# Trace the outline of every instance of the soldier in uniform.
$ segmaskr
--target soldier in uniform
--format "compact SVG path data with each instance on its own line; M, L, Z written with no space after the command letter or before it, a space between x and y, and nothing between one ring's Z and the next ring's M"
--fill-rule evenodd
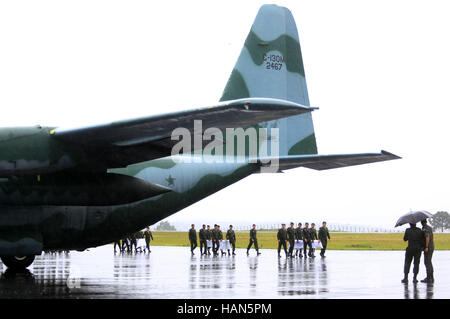
M312 246L311 237L310 239L311 234L309 228L309 223L305 223L305 227L303 228L303 232L304 250L304 255L305 259L307 256L307 252L306 254L307 248L308 246L309 248L309 253L311 252Z
M128 241L128 236L127 236L123 238L122 241L122 251L125 251L125 247L128 253L130 250L129 244Z
M311 257L315 258L316 256L315 257L314 252L317 250L314 248L312 248L312 241L318 239L317 235L316 224L312 223L311 224L311 229L310 227L309 231L311 235L310 238L311 243L311 247L309 249L309 257Z
M207 225L203 224L201 230L200 228L199 233L200 249L201 255L206 255L207 248L206 235L206 226Z
M232 224L231 226L230 224L229 229L226 234L226 239L229 240L231 246L233 251L232 252L233 255L235 255L235 248L236 238L234 230ZM228 255L230 255L230 250L228 250Z
M286 225L282 223L282 227L278 230L277 236L278 242L278 255L279 259L281 256L280 254L281 248L282 245L287 259L288 257L288 252L286 246L287 236Z
M427 226L427 221L426 219L421 221L422 226L422 230L424 233L425 238L424 261L426 269L427 277L420 282L429 283L433 283L434 281L434 277L432 261L432 257L434 250L433 230L431 229L433 228L428 225Z
M197 246L197 236L194 223L193 225L192 223L191 228L189 231L189 236L188 236L190 241L191 249L191 254L194 255L194 251Z
M249 251L252 245L254 244L255 250L257 251L257 255L260 255L261 253L259 251L256 234L257 234L256 227L255 223L254 225L253 223L252 228L250 231L250 237L249 244L247 250L247 255L249 255Z
M151 253L150 246L150 240L154 240L152 234L151 230L150 232L150 227L146 227L146 230L144 232L144 236L146 245L146 249L147 249L149 253ZM145 253L145 248L144 251Z
M119 247L119 251L122 251L121 243L120 242L120 238L119 240L115 240L114 243L114 253L118 252L116 250L116 246L117 246Z
M292 259L293 256L293 253L295 241L295 232L294 223L292 222L291 221L290 226L287 230L287 238L289 242L289 255Z
M411 263L414 258L414 262L413 275L414 273L413 283L418 283L417 276L419 268L421 253L424 247L425 238L424 236L424 232L418 228L417 228L415 223L410 223L410 228L406 229L404 236L404 241L408 241L408 245L406 249L405 255L404 272L404 278L401 283L408 283L408 276L410 269Z
M321 250L320 255L321 257L325 257L325 253L328 239L330 239L330 235L328 230L326 222L325 221L322 223L322 227L320 227L318 237L321 242L323 247Z
M216 256L218 255L219 244L218 239L218 225L216 224L215 223L214 228L211 233L212 237L213 255Z
M302 227L302 223L298 223L298 227L295 230L295 239L298 240L302 240L303 242L303 234ZM300 251L297 247L296 252L296 256L299 256L301 259L303 256L301 252L301 248Z
M220 228L220 225L216 226L218 227L217 235L218 239L218 244L217 248L218 250L223 239L223 234ZM221 247L220 251L221 249L221 255L222 257L225 253L226 254Z
M206 239L207 240L212 240L212 233L210 227L210 225L207 225L207 229L205 233ZM210 252L210 247L207 247L207 255L208 255L212 254Z
M134 247L134 252L137 252L137 240L138 232L137 232L130 234L131 251L133 251L133 245Z

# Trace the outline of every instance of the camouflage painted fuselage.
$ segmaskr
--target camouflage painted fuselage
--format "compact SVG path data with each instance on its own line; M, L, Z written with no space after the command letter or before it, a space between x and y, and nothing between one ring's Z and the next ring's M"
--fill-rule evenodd
M255 172L258 168L252 164L199 163L175 163L171 157L165 158L129 166L125 169L115 169L114 173L122 173L155 183L170 187L173 191L129 204L101 206L0 206L0 246L2 255L22 255L37 254L46 249L83 249L108 243L127 234L137 231L162 219ZM122 193L127 194L126 185L122 185Z

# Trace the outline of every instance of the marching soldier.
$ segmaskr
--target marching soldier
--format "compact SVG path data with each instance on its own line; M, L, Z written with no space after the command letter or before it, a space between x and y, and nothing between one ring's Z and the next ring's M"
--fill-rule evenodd
M218 244L217 248L218 250L223 239L223 234L220 228L220 225L216 226L218 227L217 235L218 239ZM225 253L221 247L220 251L221 249L221 255L222 257Z
M330 235L327 227L327 223L325 221L322 223L322 227L320 227L318 237L323 247L321 250L320 255L321 257L325 257L325 253L328 239L330 239Z
M218 236L218 225L216 224L215 223L214 228L211 233L212 238L213 254L215 256L219 255L218 254L219 245Z
M121 251L123 252L125 251L125 247L128 253L129 252L129 248L128 239L129 238L125 237L122 240L122 244Z
M249 244L247 250L247 255L249 255L249 251L252 245L254 244L255 250L257 251L257 255L260 255L261 253L259 251L256 234L257 234L256 227L255 223L254 225L253 223L252 228L250 231L250 237Z
M404 272L404 279L400 282L404 283L408 283L408 276L410 269L411 263L414 258L414 262L413 275L414 273L413 283L418 283L417 276L419 268L421 253L424 247L425 238L424 237L424 232L418 228L417 228L415 223L410 223L410 228L406 229L404 236L404 241L408 241L408 245L406 249L405 255Z
M281 246L283 246L286 257L287 259L288 257L288 252L286 246L287 235L286 226L285 224L282 224L282 226L278 231L277 235L278 243L278 257L281 258L280 252L281 250Z
M146 249L147 249L149 253L151 253L150 246L150 239L154 241L151 230L150 232L150 227L146 227L146 230L144 232L144 236L146 245ZM145 253L145 248L144 251Z
M312 248L311 235L309 228L309 223L305 223L305 227L304 227L302 232L303 232L304 250L304 257L307 258L307 252L306 254L307 248L308 246L309 248L309 253L310 253Z
M427 226L427 221L426 219L421 221L422 226L422 230L424 233L425 238L424 261L426 269L427 277L420 282L428 283L432 283L434 282L434 278L432 261L432 257L434 250L433 230L431 229L433 228L428 225Z
M137 245L138 237L139 239L141 235L139 231L138 231L132 234L132 247L134 244L135 250L133 251L137 252Z
M116 250L116 246L120 247L119 248L119 251L122 251L120 240L119 238L119 240L115 240L114 243L114 253L118 252Z
M129 246L129 251L132 252L133 252L134 240L133 236L134 236L133 232L132 234L130 234L128 238Z
M206 235L206 226L207 225L203 224L201 230L200 228L199 233L200 249L201 255L206 255L207 248Z
M292 222L291 221L290 226L287 230L287 239L289 242L289 255L292 259L293 256L293 253L295 241L295 234L294 223Z
M212 233L210 227L210 225L207 225L207 229L205 233L206 238L207 242L208 240L212 240ZM207 247L207 253L208 255L212 254L210 252L210 247Z
M193 225L192 223L191 228L189 231L189 237L191 248L191 254L194 255L194 251L197 246L197 236L194 223Z
M295 239L303 241L303 234L302 227L302 223L298 223L298 227L295 230ZM296 256L299 256L301 259L303 256L301 252L301 249L296 248Z
M311 245L309 253L309 256L315 258L314 251L315 253L315 248L312 248L312 241L318 239L317 230L315 228L315 223L313 223L311 224L310 233L310 237Z
M232 224L231 226L230 224L229 229L226 234L226 239L229 240L231 246L233 250L232 254L235 255L235 248L236 238L234 230ZM228 250L228 255L230 255L230 250Z

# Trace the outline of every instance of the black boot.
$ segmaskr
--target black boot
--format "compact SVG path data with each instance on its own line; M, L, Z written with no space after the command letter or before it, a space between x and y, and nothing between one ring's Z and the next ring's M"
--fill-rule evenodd
M401 281L403 283L408 283L408 276L406 273L404 277Z
M417 274L414 274L413 281L413 283L417 283L418 282L417 278Z

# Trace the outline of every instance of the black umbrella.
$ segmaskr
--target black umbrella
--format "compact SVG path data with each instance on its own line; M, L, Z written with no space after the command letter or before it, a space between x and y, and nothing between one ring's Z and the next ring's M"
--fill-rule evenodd
M432 214L426 211L412 211L406 214L405 214L399 218L395 226L396 227L409 223L413 223L414 224L425 219L429 218L433 216Z

